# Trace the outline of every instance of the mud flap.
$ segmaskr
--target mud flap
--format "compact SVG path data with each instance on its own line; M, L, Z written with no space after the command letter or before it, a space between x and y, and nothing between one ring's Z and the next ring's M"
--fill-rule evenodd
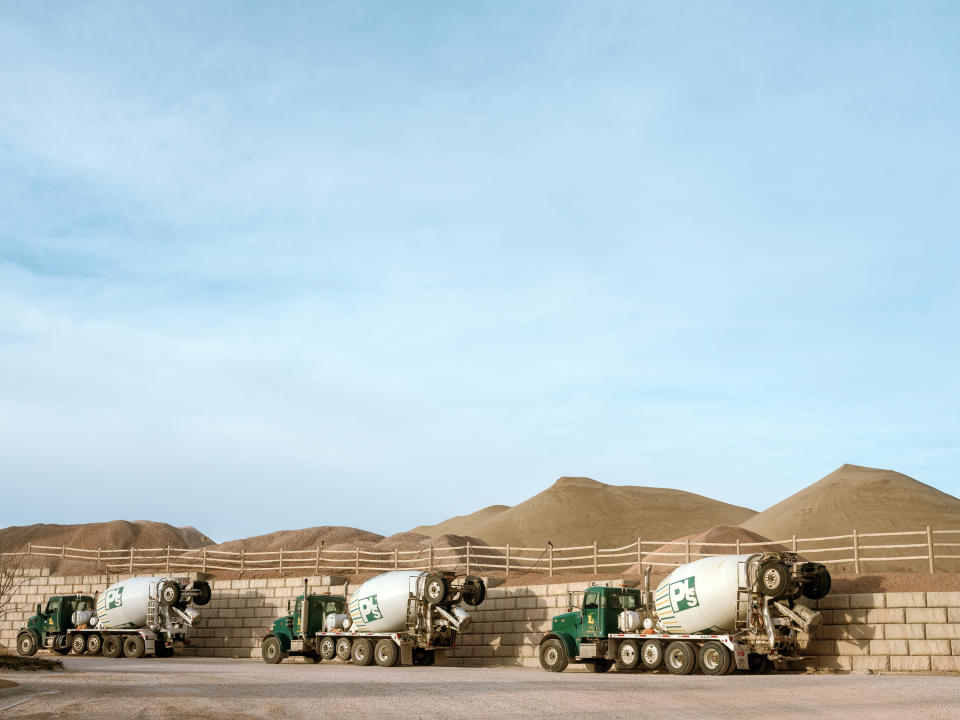
M413 664L413 646L408 643L400 643L400 664L404 666L408 666Z
M737 669L742 670L749 670L748 652L750 648L746 645L740 644L734 644L734 656L736 663Z

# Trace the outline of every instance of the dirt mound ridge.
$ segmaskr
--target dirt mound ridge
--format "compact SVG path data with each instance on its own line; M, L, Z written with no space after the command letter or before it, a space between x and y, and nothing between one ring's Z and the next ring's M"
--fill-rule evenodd
M473 514L450 519L437 525L418 529L424 531L443 527L447 532L470 535L482 538L497 546L544 547L549 540L558 546L586 545L596 540L600 547L615 547L635 542L638 536L658 541L720 525L736 525L754 515L755 511L679 490L634 486L611 486L589 478L561 477L548 489L513 507L492 506Z
M364 549L384 539L382 535L354 528L342 526L316 526L308 528L278 531L262 535L228 541L215 546L215 550L235 552L242 550L246 552L261 552L285 550L312 550L319 546L326 548L337 548L341 546L352 548L360 547Z
M960 529L960 499L895 471L845 464L815 483L740 524L743 528L780 541L795 534L801 538L851 534L855 527L860 535L869 533L924 530L926 526L946 530ZM926 567L923 561L864 562L863 572L923 571ZM883 538L862 538L862 545L926 543L920 536L895 536ZM926 555L926 547L885 551L861 551L861 557L881 557L893 554ZM816 547L851 545L852 539L799 544L799 552ZM839 559L852 556L852 551L808 554L811 560ZM960 565L956 560L937 561L938 570L957 571ZM852 572L852 563L829 564L830 572ZM958 547L942 549L942 554L958 554Z
M467 535L476 534L476 528L491 520L510 508L506 505L492 505L470 514L452 517L435 525L423 525L415 528L410 532L430 536L435 536L449 533Z
M685 563L686 541L689 540L691 561L696 560L706 555L733 554L737 552L736 541L741 541L741 554L768 551L784 551L786 548L757 533L745 529L739 526L724 525L711 528L706 531L680 537L670 542L679 544L665 544L649 553L644 554L643 565L653 564L652 576L666 576L673 568L666 565L658 565L654 563ZM639 574L636 562L625 574ZM763 543L758 546L752 543Z

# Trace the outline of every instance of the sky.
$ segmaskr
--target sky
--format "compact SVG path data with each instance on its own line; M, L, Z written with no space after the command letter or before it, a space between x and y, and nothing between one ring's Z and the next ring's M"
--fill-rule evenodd
M847 462L896 470L960 496L960 202L960 7L955 3L552 2L0 3L0 526L144 518L197 527L218 541L289 528L342 524L388 534L499 503L518 504L565 475L585 475L609 484L673 487L762 511Z

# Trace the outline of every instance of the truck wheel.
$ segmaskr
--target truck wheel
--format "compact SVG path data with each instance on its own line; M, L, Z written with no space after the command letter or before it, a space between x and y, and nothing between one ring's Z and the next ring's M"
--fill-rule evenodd
M443 601L446 596L446 586L442 575L438 573L431 573L426 576L424 580L424 599L431 605L435 605Z
M319 650L321 658L328 661L333 659L336 655L336 645L334 641L331 637L325 636L320 641L319 646Z
M125 657L135 659L143 657L145 650L145 643L143 638L139 635L134 634L126 637L123 641L123 653Z
M664 654L664 663L667 669L671 674L684 675L692 673L697 664L697 654L695 648L689 642L675 641L668 645Z
M53 637L51 649L56 653L60 655L64 655L68 654L70 650L70 646L66 635L57 635Z
M102 644L102 640L100 635L96 633L90 635L87 641L87 653L91 655L96 655L101 652Z
M764 674L768 673L772 665L772 663L766 655L755 653L750 653L748 656L748 674Z
M181 591L179 586L176 582L170 581L165 581L160 584L158 592L158 596L161 601L168 605L174 605L180 601Z
M636 640L626 640L620 644L617 654L619 663L618 669L631 670L637 667L640 662L640 655L638 646Z
M588 671L594 673L604 673L610 670L613 665L613 660L600 658L584 662Z
M122 643L119 637L114 635L107 635L103 637L101 654L105 657L110 658L118 658L122 652Z
M418 648L415 648L413 652L413 664L417 666L434 666L436 657L434 650L426 650Z
M701 646L699 653L699 667L704 674L717 676L726 674L732 658L728 650L722 643L715 641L710 641Z
M339 638L336 643L336 656L341 660L345 662L349 661L351 659L352 651L352 641L346 637Z
M770 559L760 564L758 571L758 584L760 592L768 597L777 598L781 597L787 591L790 581L790 577L787 568L781 561Z
M465 579L462 594L463 602L471 606L478 606L483 602L486 596L486 588L482 578L475 576L469 576Z
M164 658L171 657L175 654L173 647L166 647L165 643L161 640L157 640L155 643L155 656L159 658Z
M399 650L395 642L385 638L378 641L374 649L374 658L377 665L383 667L391 667L397 664L399 657Z
M655 670L662 664L663 658L663 644L658 640L646 640L640 648L640 655L644 668L648 670Z
M87 650L87 639L83 634L74 634L70 642L71 649L74 654L81 655Z
M38 643L35 635L29 631L21 632L17 637L17 651L20 656L33 656L37 651Z
M269 664L276 664L282 661L283 657L283 651L282 646L279 640L276 636L271 635L264 640L261 647L261 653L263 661Z
M822 568L815 573L813 580L809 583L803 586L802 593L804 597L816 600L823 598L828 594L831 587L831 577L826 568Z
M316 664L321 662L321 657L318 653L312 652L304 655L304 661L312 664Z
M369 639L363 638L359 638L353 643L352 652L352 659L355 665L362 666L369 666L373 661L373 646Z
M192 601L197 605L204 606L209 603L212 596L212 592L208 582L201 580L197 580L192 583L193 589L199 591Z
M568 659L565 647L559 639L552 638L545 641L540 645L539 654L540 664L543 669L549 672L561 672L568 666Z

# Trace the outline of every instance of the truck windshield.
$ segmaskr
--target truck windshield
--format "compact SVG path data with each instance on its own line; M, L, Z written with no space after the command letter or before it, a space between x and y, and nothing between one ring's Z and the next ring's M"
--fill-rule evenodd
M45 615L46 614L54 614L58 612L60 607L60 599L52 599L48 601Z
M609 607L616 610L635 610L637 607L637 596L632 594L624 594L622 595L611 595L609 599Z

